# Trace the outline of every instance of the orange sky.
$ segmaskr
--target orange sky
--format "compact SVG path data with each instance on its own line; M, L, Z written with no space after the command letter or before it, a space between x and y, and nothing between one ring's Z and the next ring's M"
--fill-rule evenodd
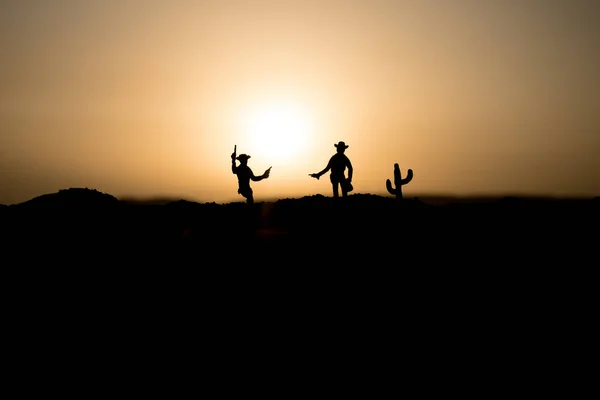
M233 146L252 156L249 165L258 175L272 165L271 178L252 184L257 200L332 193L328 178L312 179L307 174L320 171L335 152L334 144L341 140L350 145L346 153L353 163L355 193L385 194L385 179L393 179L393 163L414 171L414 180L404 188L405 196L422 194L485 195L525 194L567 196L600 196L600 27L600 3L580 0L466 1L326 1L180 1L176 0L86 1L3 0L0 4L0 190L0 204L12 204L69 187L89 187L120 197L172 197L204 202L242 201L229 161Z

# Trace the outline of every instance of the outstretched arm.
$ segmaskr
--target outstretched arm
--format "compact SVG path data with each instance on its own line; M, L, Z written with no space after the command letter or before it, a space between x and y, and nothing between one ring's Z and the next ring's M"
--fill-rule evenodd
M260 181L269 177L270 173L270 171L272 167L269 167L264 173L264 174L256 177L250 168L250 179L253 181Z
M310 174L310 176L315 178L318 179L324 174L328 172L331 169L332 159L330 159L327 165L324 169L317 173Z

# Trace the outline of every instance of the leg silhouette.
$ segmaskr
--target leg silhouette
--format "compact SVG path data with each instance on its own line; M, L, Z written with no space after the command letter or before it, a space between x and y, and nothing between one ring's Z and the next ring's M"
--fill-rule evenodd
M333 196L334 198L338 198L339 196L339 183L337 181L333 181L335 182L332 182Z

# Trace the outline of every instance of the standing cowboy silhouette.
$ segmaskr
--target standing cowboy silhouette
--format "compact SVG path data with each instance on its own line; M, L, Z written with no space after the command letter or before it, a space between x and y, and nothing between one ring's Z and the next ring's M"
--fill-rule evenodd
M341 185L342 195L343 197L347 197L347 193L353 190L352 182L353 172L353 167L348 157L344 153L349 146L342 141L341 141L333 145L337 148L337 152L330 158L326 167L321 172L309 174L309 176L319 179L324 174L331 170L330 179L332 185L333 195L334 199L339 197L339 188ZM348 167L348 178L345 177L345 171Z
M271 167L266 170L263 175L256 176L248 165L248 160L252 156L245 154L236 155L237 145L234 146L234 151L231 155L232 163L232 173L237 175L238 183L238 194L242 195L246 200L248 204L254 203L253 191L250 185L250 180L255 181L260 181L269 178ZM236 159L240 162L240 166L236 166Z

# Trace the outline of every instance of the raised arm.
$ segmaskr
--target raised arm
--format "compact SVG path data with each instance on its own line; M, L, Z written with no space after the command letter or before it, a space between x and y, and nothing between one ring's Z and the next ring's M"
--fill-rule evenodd
M235 175L237 170L236 163L236 150L237 146L234 147L234 151L231 155L232 166L231 167L233 175L234 173Z

